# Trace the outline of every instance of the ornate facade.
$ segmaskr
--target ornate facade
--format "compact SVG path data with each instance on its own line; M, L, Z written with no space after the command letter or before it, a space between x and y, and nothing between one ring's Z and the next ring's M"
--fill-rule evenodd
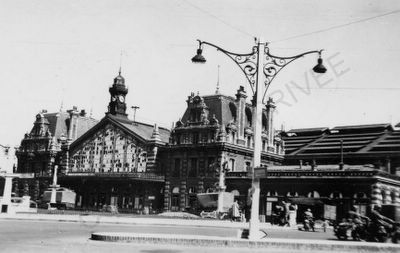
M98 209L106 204L119 206L121 210L132 211L139 211L143 209L162 209L162 197L161 192L163 187L164 177L162 171L156 166L158 149L168 143L169 133L168 129L129 120L126 111L127 106L125 100L128 90L125 85L125 81L120 72L109 89L110 97L108 109L104 118L84 134L65 148L61 163L61 170L66 172L60 178L60 183L75 190L77 194L77 207Z
M173 211L191 209L196 207L196 193L215 191L219 172L222 166L227 166L231 172L248 172L252 166L253 142L253 124L252 120L253 106L245 101L247 96L243 87L239 87L235 98L217 94L209 96L190 95L187 100L187 108L182 118L177 122L172 130L169 144L162 149L160 160L166 176L164 195L164 209ZM275 133L273 127L273 113L275 106L272 100L269 100L263 112L262 163L265 166L281 163L284 155L283 142ZM242 196L248 193L241 192Z
M35 200L39 199L40 193L49 186L50 179L45 179L51 177L53 173L54 164L59 164L63 145L70 143L79 137L99 121L87 116L84 110L78 111L76 106L66 112L49 113L45 110L36 115L36 119L33 127L30 133L26 133L16 154L18 161L17 173L35 173L35 180L14 180L14 192L20 195L30 195Z

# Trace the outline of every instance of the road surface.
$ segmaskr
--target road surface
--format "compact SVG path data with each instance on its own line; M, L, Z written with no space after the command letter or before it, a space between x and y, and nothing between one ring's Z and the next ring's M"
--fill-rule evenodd
M161 245L138 244L128 243L114 243L95 241L89 239L92 232L106 231L113 232L157 233L178 234L210 235L222 237L235 237L238 229L232 228L199 227L164 225L134 225L82 223L78 222L66 222L48 221L0 220L0 252L55 252L59 253L64 252L119 252L162 253L201 252L215 252L222 253L251 252L256 253L261 252L265 252L265 249L255 249L209 248ZM269 237L274 238L318 239L335 240L331 230L326 233L320 232L305 232L284 228L272 228L268 230ZM273 251L276 252L287 252L285 251Z

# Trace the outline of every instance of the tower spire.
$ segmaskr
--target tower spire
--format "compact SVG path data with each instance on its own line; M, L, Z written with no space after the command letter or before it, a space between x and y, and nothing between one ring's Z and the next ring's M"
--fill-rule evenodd
M220 65L218 65L218 70L217 81L215 94L219 94L219 90L220 82L219 84L220 79L219 81L220 77Z
M119 75L121 75L121 71L122 61L122 49L120 52L120 62L119 71Z

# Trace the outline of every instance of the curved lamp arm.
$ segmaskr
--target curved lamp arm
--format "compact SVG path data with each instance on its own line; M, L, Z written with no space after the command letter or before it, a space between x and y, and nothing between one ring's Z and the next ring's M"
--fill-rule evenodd
M293 56L285 57L275 56L269 53L269 48L265 44L264 51L264 63L263 70L265 78L264 84L265 86L265 90L263 95L263 99L264 98L269 87L271 83L275 77L281 70L283 68L295 60L301 58L306 55L310 54L314 54L318 53L319 57L319 61L321 58L321 64L320 68L324 68L322 64L321 54L323 50L318 50L308 51L304 53ZM326 72L326 68L324 72L323 70L317 71L315 69L317 66L313 68L315 72L320 72L318 73Z
M203 45L207 45L215 48L223 53L235 62L239 67L242 71L246 77L252 90L253 94L255 93L255 80L257 72L257 65L258 47L254 46L251 53L247 53L243 54L235 53L228 51L214 44L205 41L197 40L199 43L199 49L201 49Z
M283 57L275 56L269 53L268 43L263 43L265 49L261 52L258 52L258 46L254 46L251 53L241 54L228 51L212 43L205 41L197 40L199 43L199 48L196 56L192 58L192 62L200 62L204 63L206 61L202 55L202 46L207 45L215 48L223 53L233 60L239 67L245 75L249 83L254 96L255 92L255 85L258 66L258 57L264 57L263 71L265 78L264 82L265 88L264 97L268 88L274 77L278 74L281 69L293 61L306 55L310 54L319 53L318 65L313 70L319 73L323 73L327 70L322 64L321 53L323 50L308 51L304 53L293 56L287 57ZM196 58L197 57L202 59L198 61L194 58Z

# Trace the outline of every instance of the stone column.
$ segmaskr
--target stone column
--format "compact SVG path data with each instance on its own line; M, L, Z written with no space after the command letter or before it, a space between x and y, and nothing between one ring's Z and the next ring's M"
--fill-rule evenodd
M182 180L181 182L180 189L180 211L185 211L186 205L186 191L187 193L186 184L186 180Z
M34 201L38 200L40 197L40 192L39 181L40 180L36 179L34 181L34 188L32 196Z
M378 183L376 183L371 186L371 204L372 206L376 205L380 206L382 204L382 200L381 185Z
M198 193L204 193L204 178L202 178L198 181L197 192Z
M395 189L394 192L394 199L392 201L393 204L398 205L400 206L400 191L399 189Z
M267 122L268 141L267 146L270 147L274 147L274 137L275 137L273 125L273 114L275 110L276 106L272 98L269 98L266 106L267 120L268 124Z
M237 117L236 121L237 121L238 132L237 141L238 144L243 145L245 144L244 129L246 126L245 121L246 123L246 115L245 111L246 105L246 101L247 95L245 91L243 86L242 87L241 85L237 91L236 95L237 111L236 110Z
M23 192L22 196L29 196L29 185L27 180L24 180L23 183Z
M164 212L170 211L170 195L171 197L170 190L170 181L168 180L165 181L164 196Z
M390 204L392 203L391 196L391 192L389 188L384 188L386 189L383 189L385 193L384 195L383 204Z

